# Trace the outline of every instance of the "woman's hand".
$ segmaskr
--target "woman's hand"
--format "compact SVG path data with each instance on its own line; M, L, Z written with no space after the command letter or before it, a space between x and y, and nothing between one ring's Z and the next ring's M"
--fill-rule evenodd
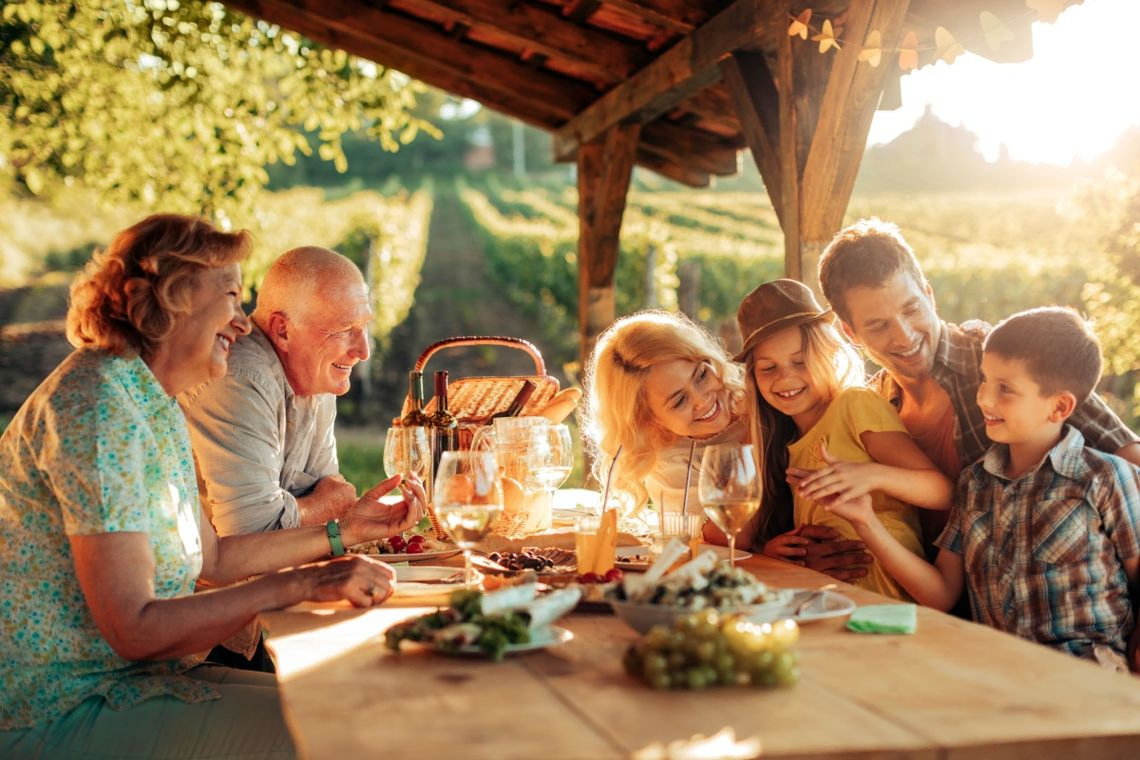
M422 484L416 476L412 475L403 480L403 501L392 503L380 503L379 498L387 494L401 484L401 476L395 475L383 481L365 493L350 509L341 522L341 530L344 543L348 545L389 537L414 527L426 513L426 496Z
M822 503L826 503L832 500L843 501L854 499L881 488L879 480L883 468L875 462L859 463L845 461L832 457L827 450L825 445L820 444L820 455L827 466L818 470L813 471L791 468L787 471L788 482L795 488L800 496Z
M396 584L396 573L392 567L368 556L353 554L323 562L306 565L300 568L283 571L282 576L292 583L299 583L298 601L331 602L346 600L358 607L367 607L384 602L393 592Z

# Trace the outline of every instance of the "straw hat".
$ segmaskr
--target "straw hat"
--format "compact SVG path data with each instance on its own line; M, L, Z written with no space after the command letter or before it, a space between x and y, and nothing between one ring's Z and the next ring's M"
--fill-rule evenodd
M737 320L741 335L745 337L742 351L733 358L738 362L743 362L752 349L762 340L783 329L831 317L831 309L822 309L810 288L798 281L790 279L777 279L760 285L742 300L737 312Z

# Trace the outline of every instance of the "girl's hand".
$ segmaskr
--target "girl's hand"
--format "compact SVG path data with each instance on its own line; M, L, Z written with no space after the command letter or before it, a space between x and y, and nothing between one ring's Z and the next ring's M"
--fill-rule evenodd
M820 444L820 454L827 467L803 475L803 470L796 470L795 474L798 485L792 484L801 496L824 504L832 500L841 501L849 500L869 493L881 487L877 478L881 469L875 462L857 463L840 460L831 456L824 445ZM788 481L792 483L792 469L788 470Z
M401 476L395 475L378 484L364 494L350 509L341 523L341 531L346 545L389 537L414 527L426 512L426 496L421 483L416 476L411 475L404 479L402 488L403 500L395 503L381 503L379 499L401 484Z
M800 529L794 529L771 539L764 544L763 555L801 566L805 564L803 559L807 553L807 546L812 540L800 535Z
M397 581L394 568L365 555L351 554L328 561L306 565L294 570L283 571L282 575L299 584L299 601L328 602L347 600L357 607L367 607L384 602L393 592Z
M854 498L842 500L836 499L824 506L825 511L836 515L848 521L858 530L866 527L877 519L873 510L871 498L867 493Z

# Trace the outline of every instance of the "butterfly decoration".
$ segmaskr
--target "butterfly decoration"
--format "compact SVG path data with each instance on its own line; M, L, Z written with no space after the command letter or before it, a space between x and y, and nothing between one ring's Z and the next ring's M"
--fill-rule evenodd
M1026 6L1037 12L1039 21L1050 23L1055 22L1060 14L1069 4L1066 0L1026 0Z
M917 37L914 31L910 31L903 38L899 51L899 66L902 71L907 71L916 69L918 64L917 45Z
M958 41L950 31L940 25L935 31L935 36L936 50L935 57L945 61L951 65L957 57L965 52L964 47Z
M1002 20L989 11L982 11L979 16L982 29L984 33L987 44L992 50L998 50L1003 43L1014 40L1014 34Z
M809 24L812 13L812 9L806 9L794 19L788 29L788 36L798 36L804 40L808 39Z
M880 30L872 30L869 34L864 44L863 48L858 55L858 60L867 62L873 67L878 67L881 61L883 52L882 47Z
M822 31L818 34L812 36L811 39L819 43L819 52L822 54L833 48L838 49L839 44L835 36L830 19L825 19L822 26Z

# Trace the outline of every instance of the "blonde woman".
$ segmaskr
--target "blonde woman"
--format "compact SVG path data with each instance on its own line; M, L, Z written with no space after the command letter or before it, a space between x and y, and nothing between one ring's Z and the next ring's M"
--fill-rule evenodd
M416 523L423 512L423 491L414 481L404 502L387 508L374 499L397 485L394 478L369 491L336 527L317 526L219 539L201 512L187 426L174 397L179 391L225 374L231 345L251 329L242 309L240 263L251 247L248 233L224 233L193 217L157 214L120 233L72 286L67 333L76 350L25 401L0 440L0 692L0 756L7 758L62 756L287 758L294 756L271 675L201 665L195 656L243 628L260 612L311 600L347 600L360 607L382 602L392 591L394 570L361 555L314 561L344 553L343 544L389 536ZM224 588L193 594L198 578Z

